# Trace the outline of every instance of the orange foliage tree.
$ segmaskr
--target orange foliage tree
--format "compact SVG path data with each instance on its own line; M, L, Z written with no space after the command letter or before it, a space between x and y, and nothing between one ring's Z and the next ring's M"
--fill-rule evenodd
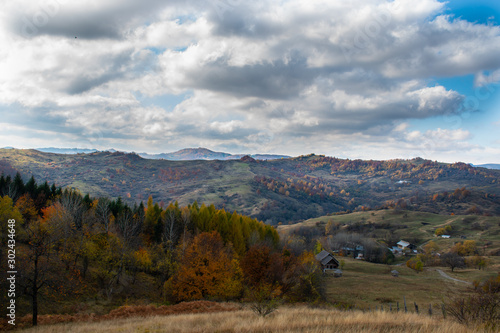
M192 242L186 249L183 256L180 260L180 266L178 271L172 278L168 280L165 287L167 294L177 301L195 300L208 298L213 299L228 299L235 298L241 295L242 287L242 273L237 259L231 246L224 246L223 240L217 231L202 233L194 238Z

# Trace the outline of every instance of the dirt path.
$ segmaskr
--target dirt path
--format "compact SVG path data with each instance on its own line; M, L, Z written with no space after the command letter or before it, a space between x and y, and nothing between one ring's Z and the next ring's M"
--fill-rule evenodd
M448 219L445 223L438 225L434 226L434 228L444 227L445 226L450 224L455 221L456 221L457 218L452 218Z
M442 223L443 224L433 226L429 224L429 223L420 227L419 226L419 231L423 232L424 233L428 233L432 235L434 235L434 232L431 230L424 230L426 229L430 226L431 228L435 230L437 228L443 227L452 223L458 219L454 218L451 218ZM424 244L420 245L422 246L426 245Z
M437 269L437 272L443 277L447 279L452 280L458 282L469 284L473 284L470 282L461 280L451 277L441 270L439 269Z

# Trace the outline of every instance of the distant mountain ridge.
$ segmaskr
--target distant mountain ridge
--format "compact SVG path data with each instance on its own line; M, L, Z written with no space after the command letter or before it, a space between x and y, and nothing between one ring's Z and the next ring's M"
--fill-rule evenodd
M257 160L280 159L285 158L289 158L291 157L286 155L266 154L233 154L221 152L217 152L210 150L206 148L198 147L200 148L186 148L175 152L169 153L154 154L142 153L137 154L143 158L150 159L155 159L176 160L180 161L185 160L233 160L240 159L245 156L249 156Z
M53 153L62 154L76 154L83 153L87 154L90 153L94 153L98 151L97 149L77 148L60 148L49 147L45 148L35 148L35 150L37 150L41 152ZM109 150L112 152L115 150Z
M154 154L143 153L136 154L146 159L162 159L176 161L199 160L234 160L239 159L247 155L257 160L264 160L288 158L291 157L286 155L266 154L233 154L222 152L217 152L204 148L200 147L198 148L186 148L175 152ZM81 153L88 154L100 151L96 149L78 148L59 148L50 147L46 148L34 148L41 152L61 154L79 154ZM104 151L116 152L115 148ZM8 147L9 149L13 149L12 147Z
M475 167L481 167L489 169L493 169L500 170L500 164L483 164L479 165L472 165Z

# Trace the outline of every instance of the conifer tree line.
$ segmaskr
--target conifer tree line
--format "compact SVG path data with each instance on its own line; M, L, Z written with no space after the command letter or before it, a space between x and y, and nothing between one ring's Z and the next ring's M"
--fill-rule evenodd
M272 227L252 218L195 202L183 208L174 202L165 207L149 198L146 204L141 203L131 206L118 199L84 196L75 189L62 189L46 183L38 185L32 176L26 183L19 173L14 177L0 175L0 237L2 244L6 244L8 218L16 220L16 256L19 312L33 313L33 324L37 325L38 310L48 303L58 299L84 297L91 294L103 300L134 297L128 294L128 289L137 283L139 275L147 275L164 302L176 302L201 299L221 300L286 298L292 300L316 299L321 297L317 279L318 266L312 253L294 254L281 244L277 231ZM0 275L7 271L4 260L0 264ZM1 295L2 307L6 300L5 295ZM2 285L7 280L1 275Z

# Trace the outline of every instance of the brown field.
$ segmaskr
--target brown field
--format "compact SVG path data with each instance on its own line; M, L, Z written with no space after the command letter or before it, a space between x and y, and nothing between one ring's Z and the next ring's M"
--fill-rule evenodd
M471 283L475 280L482 281L497 275L500 270L500 263L496 257L492 258L490 266L486 270L470 269L457 269L452 273L449 267L426 267L423 272L418 273L404 265L396 266L376 264L345 257L338 257L339 260L344 260L345 264L342 277L338 278L329 275L323 276L323 281L327 300L332 303L347 306L355 306L362 309L380 307L388 308L390 303L394 308L397 303L402 307L405 296L409 311L414 311L414 301L420 307L420 311L426 312L431 305L435 312L440 312L441 304L449 302L449 297L458 293L466 292L470 285L453 281L443 277L437 272L438 268L451 277ZM395 269L401 274L396 278L389 273Z
M38 315L38 322L44 333L46 328L55 324L68 323L87 323L94 322L98 325L105 322L133 317L140 317L163 316L181 314L186 314L207 313L235 311L240 310L241 306L236 303L220 303L200 300L200 301L183 302L175 305L164 305L160 306L150 305L144 305L122 306L113 310L106 314L101 315L94 313L86 313L66 314ZM0 319L0 331L10 330L14 328L25 328L31 326L32 318L31 314L16 319L16 327L8 324L4 318Z
M420 332L450 333L481 332L479 328L468 328L448 320L444 320L439 317L432 318L427 315L381 312L342 311L327 309L313 309L306 307L284 307L267 317L263 318L246 309L229 312L183 314L164 316L136 317L95 322L83 322L46 325L24 330L25 332L52 333L117 332L225 332L366 332Z

